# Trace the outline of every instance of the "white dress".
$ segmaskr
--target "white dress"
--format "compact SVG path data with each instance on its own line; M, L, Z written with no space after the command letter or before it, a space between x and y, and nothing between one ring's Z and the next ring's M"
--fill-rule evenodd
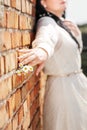
M78 46L68 33L64 29L57 25L55 21L52 18L48 17L42 17L38 22L38 26L37 31L36 38L33 42L33 47L40 47L44 49L48 52L48 58L44 68L44 72L48 75L46 86L45 96L44 103L43 126L43 130L87 130L87 78L81 71L81 59L82 43L81 36L78 36L77 39L79 42L81 47L79 51Z

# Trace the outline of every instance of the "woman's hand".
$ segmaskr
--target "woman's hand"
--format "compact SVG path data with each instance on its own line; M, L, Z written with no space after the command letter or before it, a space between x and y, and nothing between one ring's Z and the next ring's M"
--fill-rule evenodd
M18 50L19 54L18 61L19 59L19 65L20 63L24 65L26 64L30 64L28 65L34 66L38 64L38 67L36 73L37 76L42 69L43 69L45 62L47 59L48 55L46 51L44 49L40 48L35 48L31 49L24 49Z
M75 36L81 35L81 33L77 25L71 22L72 21L65 20L63 21L64 25L66 25L71 31L72 32L73 32Z

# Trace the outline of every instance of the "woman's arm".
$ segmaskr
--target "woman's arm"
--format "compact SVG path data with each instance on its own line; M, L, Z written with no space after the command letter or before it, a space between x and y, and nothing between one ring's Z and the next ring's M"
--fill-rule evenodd
M32 43L33 49L24 49L17 51L21 54L19 54L20 56L18 57L19 63L22 63L23 65L28 64L32 66L38 65L37 71L37 75L39 73L44 66L45 63L48 58L51 57L54 51L54 48L57 42L57 39L58 37L56 33L54 24L55 22L51 19L52 20L51 22L49 18L44 19L46 18L42 19L39 21L36 35L35 39Z

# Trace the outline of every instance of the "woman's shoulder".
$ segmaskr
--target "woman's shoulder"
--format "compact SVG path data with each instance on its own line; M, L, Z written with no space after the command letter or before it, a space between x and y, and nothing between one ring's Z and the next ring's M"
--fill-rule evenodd
M51 24L52 26L56 26L56 23L53 18L52 18L48 16L43 16L45 17L42 17L38 20L37 25L41 26L44 25L45 26Z

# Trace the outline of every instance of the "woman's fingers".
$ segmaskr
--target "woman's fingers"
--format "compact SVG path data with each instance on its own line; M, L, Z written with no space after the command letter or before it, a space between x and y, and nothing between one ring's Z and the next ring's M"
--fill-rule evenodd
M35 59L30 62L29 61L29 65L34 66L40 63L40 62L37 58Z
M18 59L20 62L24 60L24 59L33 55L33 52L29 52L24 54L23 54L18 57Z
M31 51L33 49L21 49L17 51L20 53L27 53Z
M22 65L28 64L34 60L35 60L36 56L34 55L30 55L32 56L28 56L24 59L23 59L21 63L24 64Z
M26 48L25 50L23 49L19 51L19 53L22 52L24 52L22 53L21 54L18 58L19 60L19 64L25 65L28 64L32 66L36 66L35 65L43 63L45 61L46 61L48 55L47 52L40 48L32 48L34 49L29 49L29 52L27 49L27 53L24 53L25 52ZM38 71L38 74L41 69L41 66Z
M36 71L36 76L38 76L38 75L43 68L45 64L45 62L44 62L40 64L39 65Z

